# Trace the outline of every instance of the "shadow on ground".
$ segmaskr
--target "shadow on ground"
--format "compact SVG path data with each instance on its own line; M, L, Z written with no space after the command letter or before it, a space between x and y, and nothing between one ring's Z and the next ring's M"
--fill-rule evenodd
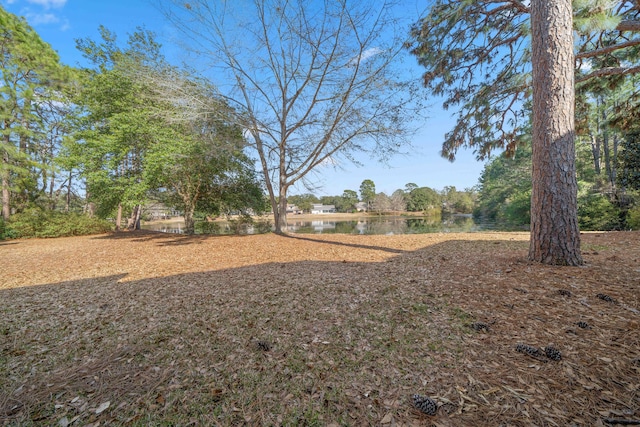
M638 420L640 356L638 249L592 237L599 251L586 251L587 266L582 268L540 266L527 263L524 242L457 240L409 251L379 263L306 261L268 264L124 282L126 274L0 291L0 310L3 320L0 330L0 421L8 425L59 425L72 421L79 424L142 425L153 423L219 425L379 425L393 422L411 425L570 425L592 425L612 419ZM121 233L98 239L158 239L159 244L193 244L216 236L161 238L154 233ZM560 362L516 352L517 343L539 348L552 344L563 353ZM411 394L429 395L440 405L435 418L422 414L412 406ZM354 249L373 247L347 244ZM342 244L320 240L317 244Z

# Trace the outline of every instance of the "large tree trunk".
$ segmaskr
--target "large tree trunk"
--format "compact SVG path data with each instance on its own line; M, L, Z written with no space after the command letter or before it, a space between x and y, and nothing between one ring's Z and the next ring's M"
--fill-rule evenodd
M577 215L577 187L575 166L574 81L574 65L571 0L531 0L533 87L533 156L531 214L531 234L529 259L536 262L558 265L581 265L580 238Z
M287 219L286 215L287 203L287 199L286 195L287 189L280 189L280 193L278 203L274 211L275 227L275 232L278 234L282 234L286 233L287 229Z
M279 189L278 198L275 198L272 194L273 189L268 182L268 186L271 197L271 203L274 215L275 227L275 234L286 234L287 228L287 194L289 186L286 181L284 165L282 161L280 167Z

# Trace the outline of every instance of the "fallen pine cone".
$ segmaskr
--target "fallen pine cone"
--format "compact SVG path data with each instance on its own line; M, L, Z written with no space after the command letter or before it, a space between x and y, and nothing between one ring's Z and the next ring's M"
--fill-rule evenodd
M262 340L258 340L256 343L256 345L259 350L267 352L271 350L272 347L270 343L266 341Z
M483 322L474 322L469 325L471 328L477 331L479 331L484 330L489 331L489 325Z
M516 351L522 353L524 353L535 358L540 358L544 355L543 354L539 349L525 344L516 344Z
M611 303L616 303L615 299L614 299L608 295L600 293L596 295L597 297L598 298Z
M413 403L416 408L423 413L429 415L435 415L437 411L437 403L432 399L426 396L421 395L417 394L413 394Z
M552 346L548 346L544 348L545 355L550 359L556 361L558 361L562 359L561 353L559 350Z

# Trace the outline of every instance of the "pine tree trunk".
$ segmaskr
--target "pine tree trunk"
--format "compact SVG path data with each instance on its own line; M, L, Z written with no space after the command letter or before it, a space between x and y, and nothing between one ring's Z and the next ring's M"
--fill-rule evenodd
M605 128L603 131L603 151L605 163L605 168L607 179L609 182L609 184L612 184L612 175L611 160L608 133ZM603 120L606 120L606 117L603 111Z
M533 156L531 212L531 235L529 257L532 261L556 265L579 265L583 263L580 250L580 236L577 217L577 188L575 164L574 83L574 65L571 0L531 0L533 87Z
M2 216L4 220L8 220L11 214L10 201L11 203L10 185L9 168L8 170L9 161L8 154L5 152L2 160L5 165L1 173L2 175L1 179L2 191Z
M8 175L9 175L8 171L2 173L2 216L4 220L8 220L10 216L11 212L10 207L10 197L9 180Z
M600 158L600 142L596 135L592 135L591 138L591 148L593 156L595 173L598 175L602 174L601 173Z
M619 142L618 135L614 133L613 140L613 155L611 171L611 179L614 195L616 194L617 184L617 175L618 153L618 148Z
M69 171L69 176L68 180L66 198L65 211L68 212L70 211L71 194L72 178L72 173L73 172Z
M47 179L49 179L48 188L48 193L50 204L50 208L51 210L55 210L57 206L58 201L60 192L60 190L56 191L54 191L55 185L55 172L52 172L50 178ZM55 193L55 198L54 196Z
M10 160L8 152L3 150L2 162L3 166L0 170L1 175L2 195L2 216L4 220L8 220L11 214L11 204L10 181L9 166ZM8 132L4 137L3 143L9 146L11 142ZM4 129L8 129L9 123L5 120Z

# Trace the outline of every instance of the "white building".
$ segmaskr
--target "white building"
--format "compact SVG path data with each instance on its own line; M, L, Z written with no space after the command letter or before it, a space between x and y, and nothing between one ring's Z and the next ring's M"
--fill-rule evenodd
M311 214L322 214L335 213L336 209L334 205L330 205L314 204L311 210Z

